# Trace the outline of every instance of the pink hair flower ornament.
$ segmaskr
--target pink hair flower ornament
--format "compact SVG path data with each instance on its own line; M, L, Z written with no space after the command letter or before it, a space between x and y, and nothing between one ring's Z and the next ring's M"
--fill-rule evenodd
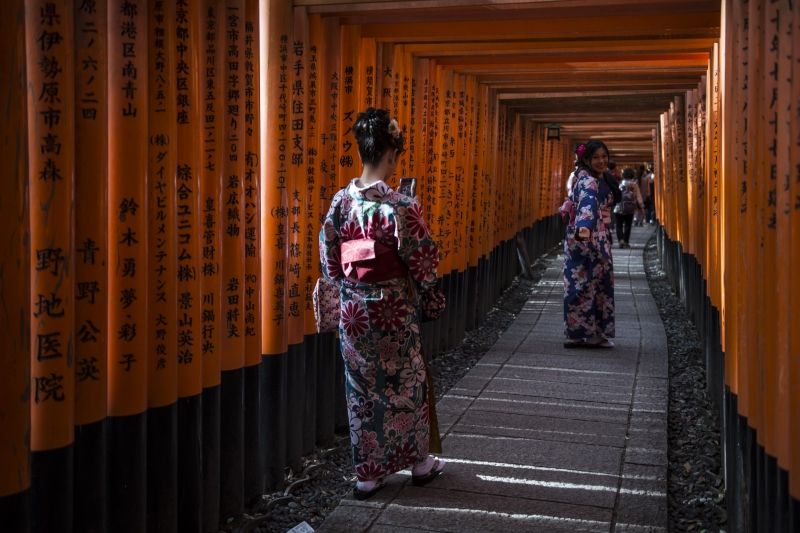
M584 154L585 154L586 148L585 144L580 144L576 147L575 151L576 155L580 158L583 158Z
M400 135L401 131L398 123L396 119L392 119L389 124L388 127L388 131L396 140Z

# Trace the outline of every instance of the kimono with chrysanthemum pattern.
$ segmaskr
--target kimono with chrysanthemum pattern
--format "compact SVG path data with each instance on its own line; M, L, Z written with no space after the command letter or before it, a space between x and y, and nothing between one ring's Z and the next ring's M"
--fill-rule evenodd
M614 286L613 282L612 241L610 233L611 210L613 205L613 193L604 179L597 179L582 169L577 176L570 197L577 207L575 221L567 226L564 242L564 306L565 336L571 340L602 338L610 339L615 336ZM590 238L578 241L574 235L582 226L590 229Z
M337 193L323 222L319 240L323 276L340 282L341 320L339 330L342 356L345 364L345 388L355 471L360 481L375 480L408 467L427 456L429 448L429 409L426 368L421 351L420 326L409 276L375 283L363 283L346 277L340 260L342 243L350 240L373 239L397 250L410 275L422 290L436 285L439 254L423 218L420 206L415 200L392 190L382 181L365 188L358 187L356 180Z

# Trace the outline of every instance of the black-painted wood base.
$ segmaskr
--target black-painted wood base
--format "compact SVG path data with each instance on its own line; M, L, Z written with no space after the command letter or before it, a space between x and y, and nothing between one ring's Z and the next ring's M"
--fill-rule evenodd
M302 417L303 453L304 455L312 452L316 443L316 414L318 387L317 385L318 339L317 335L306 335L304 340L305 350L305 370L303 387L305 392L304 395L304 411Z
M338 354L336 347L338 340L333 333L324 333L317 336L317 368L316 421L316 430L317 444L322 447L330 447L334 442L336 377L334 376Z
M289 345L288 350L288 401L286 405L287 425L286 442L287 464L294 473L299 473L302 468L303 438L303 415L305 408L305 391L304 387L305 361L305 346L300 343Z
M262 409L260 389L261 383L262 364L255 365L244 368L244 378L245 384L244 399L244 500L247 507L256 503L264 493L265 487L264 464L264 441L261 420Z
M28 533L31 529L30 519L31 513L31 498L30 489L16 494L0 497L0 525L11 533Z
M106 497L107 461L107 446L106 423L105 419L100 421L75 427L75 471L74 475L75 507L74 513L75 523L75 531L91 533L102 533L107 531L107 510L105 505L98 505L98 502L104 502Z
M136 415L108 418L108 491L107 495L109 531L124 533L145 531L147 526L146 522L147 506L147 412ZM40 509L36 504L34 499L34 508Z
M177 451L178 521L179 531L199 531L202 526L203 486L203 443L203 415L202 394L177 399Z
M221 447L220 452L221 480L220 515L222 520L239 515L244 511L244 368L225 371L221 372Z
M220 511L219 507L220 495L220 455L221 439L220 435L221 391L220 385L202 390L202 422L203 428L202 447L202 529L204 533L217 531L220 523Z
M147 413L147 488L147 531L163 533L178 531L179 500L178 495L178 404L171 405L149 409ZM108 511L113 513L114 509Z
M287 371L287 362L288 354L283 354L262 356L263 371L261 375L262 385L260 390L262 397L262 403L265 407L262 419L264 426L263 431L265 438L266 477L265 481L267 490L276 489L283 481L285 476L286 452L286 433Z

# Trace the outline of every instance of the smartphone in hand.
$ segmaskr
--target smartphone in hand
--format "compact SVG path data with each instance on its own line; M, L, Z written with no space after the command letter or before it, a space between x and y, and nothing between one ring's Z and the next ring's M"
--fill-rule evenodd
M400 183L399 185L398 192L412 198L416 197L416 178L411 178L405 177L400 179Z

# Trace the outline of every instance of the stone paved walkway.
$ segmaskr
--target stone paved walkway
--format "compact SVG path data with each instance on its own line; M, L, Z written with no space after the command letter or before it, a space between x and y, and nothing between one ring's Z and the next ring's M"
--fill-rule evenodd
M328 532L486 532L529 531L667 532L667 348L664 329L648 287L642 263L643 246L653 231L649 228L634 228L631 250L614 248L617 342L614 350L563 349L561 259L553 261L519 316L485 356L437 405L447 467L443 475L423 488L412 486L408 471L390 477L387 487L367 502L344 500L317 531Z

